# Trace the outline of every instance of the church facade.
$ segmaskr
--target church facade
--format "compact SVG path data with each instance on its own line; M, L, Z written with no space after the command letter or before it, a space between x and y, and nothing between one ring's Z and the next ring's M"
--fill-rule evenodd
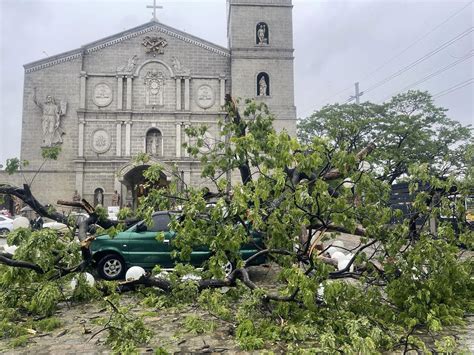
M296 112L294 101L292 11L292 0L227 0L228 48L222 47L160 23L156 20L83 46L77 49L25 65L25 71L21 159L31 162L24 174L31 176L42 163L41 147L61 146L61 152L57 161L48 161L32 186L33 192L43 201L52 203L78 194L89 201L106 205L135 205L143 178L142 171L147 168L133 160L139 153L146 153L170 171L174 166L186 184L198 186L207 184L202 180L199 162L190 158L182 144L190 142L185 132L186 127L204 125L208 127L205 139L210 142L221 137L217 123L225 114L222 107L226 93L235 98L250 98L265 102L276 116L275 127L296 134ZM172 176L164 174L161 183L164 187L171 181Z

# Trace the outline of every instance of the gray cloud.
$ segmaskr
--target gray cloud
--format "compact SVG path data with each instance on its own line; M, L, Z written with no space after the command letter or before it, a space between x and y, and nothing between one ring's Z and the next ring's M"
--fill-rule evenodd
M299 117L304 117L328 103L345 101L353 92L353 83L359 81L363 91L473 25L473 4L379 71L373 71L469 2L467 1L401 1L366 0L336 1L294 0L295 74L295 95ZM21 128L23 77L23 64L43 58L45 54L52 55L76 48L98 39L144 23L151 19L151 10L144 7L152 1L82 0L1 0L0 67L0 164L10 157L19 156ZM159 2L166 8L158 12L159 20L166 24L227 47L225 0L191 1L168 0ZM395 79L363 96L364 100L380 102L406 86L452 62L472 50L473 33ZM473 84L436 100L437 105L449 108L449 116L466 124L473 123ZM471 59L414 88L437 93L458 83L473 77L473 63ZM337 95L333 95L344 88L349 88Z

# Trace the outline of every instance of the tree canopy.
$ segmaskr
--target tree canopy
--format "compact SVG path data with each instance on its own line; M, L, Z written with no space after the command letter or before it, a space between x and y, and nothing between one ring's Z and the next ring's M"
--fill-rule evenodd
M452 173L465 175L472 162L466 156L469 147L473 145L473 132L470 126L463 126L458 122L447 117L445 109L435 106L430 93L417 91L409 91L394 97L387 102L379 105L368 102L359 105L353 104L341 104L329 105L314 113L309 117L300 121L298 125L298 136L302 141L307 143L311 141L313 137L327 137L335 148L351 152L356 151L370 142L374 142L378 148L368 159L376 168L379 178L392 183L397 179L407 174L410 166L414 164L428 164L431 172L440 177Z

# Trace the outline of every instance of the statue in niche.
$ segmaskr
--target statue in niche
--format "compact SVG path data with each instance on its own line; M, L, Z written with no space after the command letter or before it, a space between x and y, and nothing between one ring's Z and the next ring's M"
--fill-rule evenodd
M62 144L63 140L61 136L65 134L61 126L61 117L66 114L67 106L67 102L60 101L60 104L57 104L55 99L51 95L47 95L44 103L38 102L36 94L36 88L34 88L34 93L33 100L36 105L42 110L42 115L43 147L49 147L57 145Z
M151 131L147 133L146 142L146 153L153 156L160 155L161 141L161 133L157 130L151 130Z
M262 74L262 76L259 82L259 96L267 96L267 83L265 78Z
M268 44L268 37L267 26L263 23L259 23L261 24L257 25L257 44L261 45L266 44Z
M133 55L133 56L129 58L127 64L121 67L117 67L117 71L120 72L128 73L133 72L137 63L138 57L138 55Z
M94 205L96 208L99 204L103 206L103 202L104 198L103 191L101 188L97 188L94 192Z
M165 78L162 72L154 69L147 73L144 83L145 83L145 104L148 106L152 106L156 105L161 106L164 104L164 80Z
M81 197L77 190L76 189L72 198L72 201L75 202L79 202L81 201Z

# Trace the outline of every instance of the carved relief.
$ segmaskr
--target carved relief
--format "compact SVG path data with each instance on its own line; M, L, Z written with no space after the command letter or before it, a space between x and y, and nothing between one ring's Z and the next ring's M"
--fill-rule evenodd
M164 38L155 36L146 36L143 40L142 45L146 48L146 52L149 53L153 53L154 57L157 54L162 54L164 53L164 49L168 44L166 40Z
M129 58L127 64L121 67L117 67L117 71L123 73L131 73L135 69L138 59L138 55L133 55L133 56Z
M97 129L93 134L91 138L91 147L95 152L100 154L103 153L107 152L109 149L111 144L111 140L109 134L103 129Z
M146 76L144 81L145 87L145 105L150 106L156 105L161 106L164 104L164 82L165 78L163 73L154 69L150 71L149 70Z
M190 70L182 66L181 61L175 57L173 55L172 60L172 64L173 70L175 75L190 75Z
M109 85L108 85L104 83L100 83L95 86L93 96L93 102L99 107L106 107L112 102L113 96L112 90Z
M198 88L197 92L196 101L199 107L206 109L211 107L214 104L215 98L214 92L212 88L208 85L203 85Z
M53 96L47 95L44 103L38 102L36 95L36 88L34 88L33 102L42 110L42 124L43 138L42 147L49 147L62 144L63 142L62 135L66 134L64 133L61 123L61 118L66 114L67 108L67 102L62 101L58 104Z

